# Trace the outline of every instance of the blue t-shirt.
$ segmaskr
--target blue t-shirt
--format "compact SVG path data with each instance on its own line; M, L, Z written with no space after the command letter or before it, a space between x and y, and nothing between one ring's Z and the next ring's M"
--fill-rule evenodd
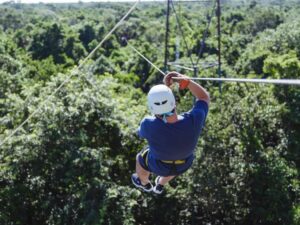
M142 121L138 133L141 138L145 138L148 142L150 151L148 152L156 158L162 160L175 160L184 159L188 157L193 153L205 122L208 111L208 105L205 101L197 100L192 110L179 116L179 120L174 123L166 123L162 120L158 118L154 117L145 117Z

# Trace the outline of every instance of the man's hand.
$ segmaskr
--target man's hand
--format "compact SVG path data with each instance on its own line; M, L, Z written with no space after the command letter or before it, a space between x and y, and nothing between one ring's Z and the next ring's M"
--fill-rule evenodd
M175 82L181 83L181 81L185 80L189 80L188 77L177 72L171 71L173 72L170 72L165 76L163 81L165 85L169 87L170 86ZM172 79L174 78L179 78L177 79Z
M209 105L210 100L209 93L199 84L189 79L189 77L185 75L181 74L177 72L170 72L165 76L163 81L166 86L170 86L171 85L175 82L177 82L179 83L179 87L181 90L187 88L191 91L191 92L196 98L197 99L202 100L208 103Z
M171 78L176 77L178 77L178 73L176 72L170 72L164 77L163 81L165 85L169 87L170 86L173 84L173 79Z

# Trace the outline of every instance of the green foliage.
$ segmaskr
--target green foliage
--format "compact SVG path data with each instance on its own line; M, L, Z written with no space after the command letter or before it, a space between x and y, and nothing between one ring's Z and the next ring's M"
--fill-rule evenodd
M66 39L64 49L64 51L68 57L69 57L76 61L79 59L83 58L86 54L87 55L86 51L79 40L75 37L74 36L70 36Z
M300 223L300 208L298 203L294 208L294 214L293 212L294 216L294 219L292 225L295 225Z
M86 25L81 29L79 31L79 38L80 40L88 51L89 51L93 50L88 48L90 47L88 47L90 42L96 38L96 34L95 31L91 25Z
M166 194L158 197L140 192L131 185L130 175L135 170L135 155L146 143L138 138L136 132L140 121L148 112L146 106L146 93L153 84L161 83L162 75L121 41L125 36L131 44L161 69L163 65L164 51L165 7L159 3L141 3L131 15L103 44L78 72L55 93L55 89L65 81L74 69L99 43L129 8L131 4L100 3L80 4L44 4L32 5L6 4L0 6L0 140L5 138L30 115L34 114L30 120L0 148L0 224L154 224L163 225L170 224L295 225L300 223L299 199L300 195L299 171L300 165L299 147L300 133L300 92L298 87L286 86L269 86L245 84L223 84L221 94L216 83L203 83L210 93L212 101L206 126L199 141L193 167L166 186ZM300 30L299 7L288 1L222 2L222 73L228 77L300 78ZM187 44L191 50L187 52L174 14L170 17L170 61L175 61L179 52L181 62L189 62L190 56L195 62L207 23L207 12L211 10L211 3L179 3L175 6ZM213 17L200 63L216 61L218 50L215 31L216 21ZM180 113L189 110L193 105L191 93L175 90L178 100L177 109ZM200 76L216 77L216 69L200 68ZM188 70L177 70L191 75Z
M286 151L287 138L283 131L279 116L284 108L272 96L270 91L265 88L242 87L232 87L223 95L221 99L211 106L211 113L214 119L208 121L206 131L202 143L202 156L195 164L193 181L199 181L191 186L193 193L191 197L194 207L197 207L198 214L202 215L201 220L215 224L225 224L233 218L236 224L278 224L281 220L289 224L292 218L291 214L293 202L294 191L289 189L289 185L297 176L297 170L291 168L281 156L282 152ZM229 93L236 93L241 97L235 96ZM255 94L250 90L255 89ZM219 206L225 206L226 210ZM220 113L215 113L220 110Z
M300 92L299 88L292 87L280 88L282 89L276 88L275 91L276 96L281 102L285 103L288 110L283 116L283 120L286 121L285 126L286 131L290 137L289 146L289 152L287 156L290 160L295 162L299 167L300 163L299 146L300 135L299 128L300 124L300 120L299 116L300 108L299 104L294 104L300 102ZM292 51L286 54L280 56L276 55L272 55L266 60L264 68L264 72L273 76L273 77L292 78L300 78L300 61L294 51Z
M138 123L137 118L141 117L140 113L144 111L139 92L132 90L128 93L128 88L117 84L110 78L98 78L92 87L89 83L81 81L84 77L80 79L73 80L56 95L49 100L32 120L9 144L4 147L1 154L2 162L2 182L5 186L1 191L1 211L6 212L0 220L12 223L24 223L38 224L45 220L50 224L62 224L66 223L91 224L98 220L99 206L110 207L105 205L109 198L102 202L111 185L115 187L114 182L123 174L127 174L129 164L124 162L129 161L132 143L138 144L134 134ZM51 81L40 97L31 97L34 104L29 106L27 110L32 113L40 102L47 96L58 83L62 82L65 76L61 75ZM11 116L7 116L7 120L16 120ZM131 105L130 109L126 108L127 103ZM23 108L22 104L13 104ZM121 159L113 162L112 158ZM122 98L115 97L122 94ZM109 101L112 97L115 101Z
M64 63L63 59L62 59L61 55L63 51L63 47L62 45L64 36L61 29L56 23L51 25L44 28L44 29L34 36L33 40L29 49L32 53L33 59L44 59L51 55L53 56L56 63Z

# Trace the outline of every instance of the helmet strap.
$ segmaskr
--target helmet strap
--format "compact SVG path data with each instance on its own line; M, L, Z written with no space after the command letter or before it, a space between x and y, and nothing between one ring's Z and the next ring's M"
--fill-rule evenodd
M166 123L167 123L167 117L174 115L174 110L170 111L172 112L165 113L160 116L162 116L162 120Z

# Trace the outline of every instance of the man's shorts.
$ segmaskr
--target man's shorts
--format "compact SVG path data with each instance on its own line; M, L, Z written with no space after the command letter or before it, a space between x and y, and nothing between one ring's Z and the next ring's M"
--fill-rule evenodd
M148 147L144 149L139 153L138 154L138 160L141 166L146 170L160 176L175 176L179 175L183 173L190 168L192 164L194 159L194 155L193 154L187 158L182 161L182 160L174 162L175 161L167 161L167 163L153 157L151 153L149 153L149 149Z

